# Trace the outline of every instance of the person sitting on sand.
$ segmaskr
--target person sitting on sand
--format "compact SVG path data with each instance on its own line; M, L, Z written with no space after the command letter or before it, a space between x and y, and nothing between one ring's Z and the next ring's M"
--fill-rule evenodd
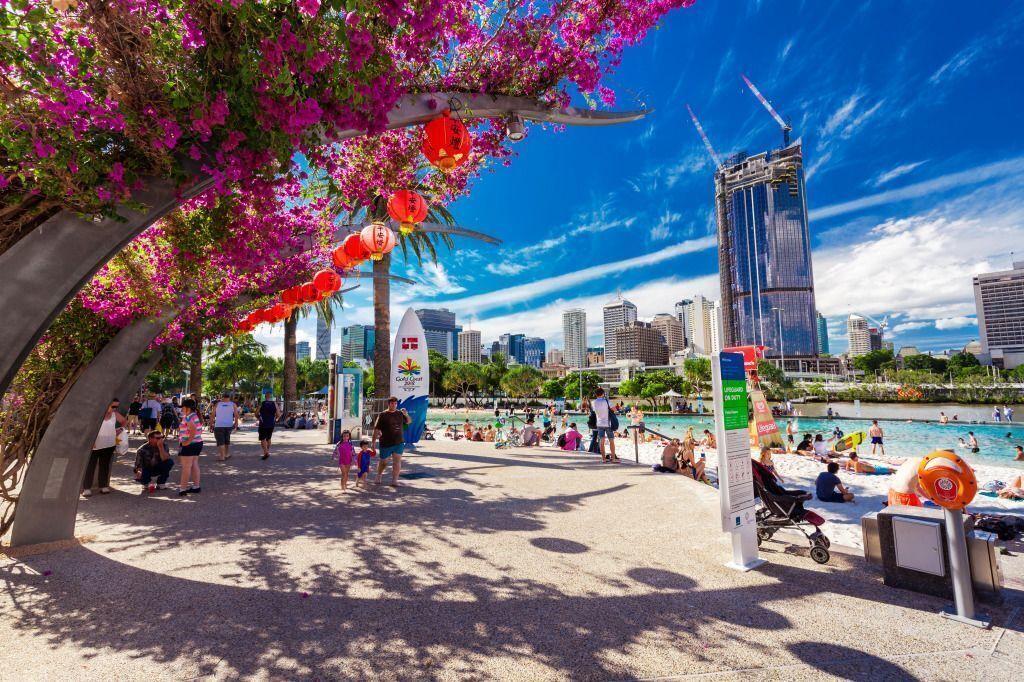
M679 465L677 458L680 448L680 443L678 439L672 439L663 449L661 457L661 464L653 467L653 471L664 473L678 473Z
M928 497L919 485L918 476L918 468L922 458L908 458L903 464L898 467L889 482L888 501L888 506L923 506L920 497Z
M816 434L812 446L814 455L821 459L823 461L827 459L829 455L828 445L824 440L822 434Z
M783 483L784 481L782 477L775 468L772 458L772 451L770 447L764 446L761 449L758 461L779 483Z
M705 471L705 461L701 458L696 458L694 452L692 445L688 445L684 442L680 451L677 456L677 461L679 465L677 472L684 475L690 476L697 481L702 481L706 480Z
M714 435L707 429L703 429L703 437L698 445L700 445L712 448L716 448L716 441Z
M802 439L796 448L796 453L805 456L814 456L814 452L812 442L812 437L810 433L805 433Z
M534 424L534 420L531 416L528 420L522 431L522 446L535 446L539 445L540 439L540 431Z
M839 469L839 464L835 462L829 462L825 471L821 472L818 476L815 483L817 499L823 502L834 503L854 502L854 496L841 482L840 478L836 475Z
M1024 475L1019 475L1012 479L1007 486L998 491L998 496L1001 498L1016 500L1020 500L1024 499Z
M885 475L893 473L894 470L888 467L874 465L859 460L857 453L854 452L849 455L849 459L845 462L844 467L846 471L850 471L857 473L876 475Z
M472 435L472 426L468 419L463 423L463 434L465 438L470 439Z
M565 443L561 449L568 451L573 451L577 450L583 436L577 429L575 421L569 425L568 429L565 433Z
M693 430L693 426L688 426L682 440L683 446L688 445L692 446L696 441Z

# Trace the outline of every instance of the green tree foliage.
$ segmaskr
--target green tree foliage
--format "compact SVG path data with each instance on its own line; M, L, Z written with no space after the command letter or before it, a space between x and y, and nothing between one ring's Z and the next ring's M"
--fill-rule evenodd
M961 352L950 358L948 365L948 370L952 372L954 377L959 378L974 375L978 375L978 372L973 371L972 368L980 368L980 362L973 354Z
M484 388L494 395L501 389L501 382L503 378L508 370L507 361L504 355L500 353L494 353L487 364L482 365L485 382Z
M693 392L701 396L709 389L712 375L711 370L711 362L709 358L690 358L684 361L684 375L690 383Z
M593 372L582 371L584 372L574 372L566 376L564 382L564 391L566 399L578 400L580 395L580 382L582 376L583 396L585 400L593 397L600 383L600 379L599 375Z
M880 350L875 350L854 358L853 363L855 368L862 371L866 374L872 374L877 370L881 369L883 364L893 360L894 356L892 350L888 349L882 349Z
M445 395L448 389L444 386L444 377L450 362L445 356L434 350L429 350L428 354L430 381L430 395L437 397Z
M302 397L306 395L320 390L328 384L329 374L329 368L327 360L320 360L302 359L297 362L297 387L299 396Z
M943 359L924 354L918 354L902 358L904 370L915 370L943 374L947 369L947 361Z
M507 370L500 382L501 387L510 397L520 398L536 396L540 387L544 381L543 374L534 367L526 365L517 365Z
M462 396L464 403L468 408L468 400L470 392L483 387L486 383L486 377L480 364L454 361L447 364L442 380L443 389L456 392Z
M565 397L565 382L563 378L558 378L545 381L541 389L541 395L544 397L552 400Z
M757 373L759 380L763 383L767 383L772 385L781 387L786 381L783 371L775 364L769 361L761 359L757 363Z

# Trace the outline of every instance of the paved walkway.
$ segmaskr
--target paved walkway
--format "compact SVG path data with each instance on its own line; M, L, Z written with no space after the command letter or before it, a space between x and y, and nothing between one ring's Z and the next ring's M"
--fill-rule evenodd
M272 460L260 462L253 432L244 433L230 463L218 466L204 456L203 494L182 500L167 493L140 497L123 463L116 470L118 492L81 502L78 533L94 538L77 547L15 559L0 555L0 680L318 679L505 680L676 678L909 680L1018 679L1024 664L1024 610L1018 608L1021 590L1010 590L1011 602L993 611L997 627L985 632L939 618L945 601L884 587L878 574L857 558L838 555L824 568L778 542L765 545L766 568L743 575L722 567L729 554L727 539L717 531L717 497L708 487L631 466L600 465L592 457L539 451L505 453L486 444L435 442L410 459L404 487L341 495L320 433L280 433Z

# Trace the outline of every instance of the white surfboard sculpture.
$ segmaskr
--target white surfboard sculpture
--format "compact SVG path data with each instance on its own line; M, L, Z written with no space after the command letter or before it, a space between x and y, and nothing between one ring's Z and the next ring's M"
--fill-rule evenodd
M418 442L425 428L429 393L429 365L428 350L424 331L419 319L411 307L404 314L397 331L393 350L391 370L391 394L399 399L398 408L407 410L412 420L405 430L405 443L412 444Z

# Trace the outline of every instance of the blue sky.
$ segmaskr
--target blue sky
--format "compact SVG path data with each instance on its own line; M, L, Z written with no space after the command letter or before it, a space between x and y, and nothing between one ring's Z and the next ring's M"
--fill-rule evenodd
M745 72L803 138L818 309L829 319L832 352L845 351L845 317L854 311L889 320L889 337L896 344L935 350L962 345L977 336L971 275L1009 267L1011 250L1024 261L1024 140L1019 123L1024 102L1019 69L1024 60L1024 8L1014 3L814 2L702 2L672 14L641 45L630 50L609 84L619 92L618 109L654 108L647 120L622 126L554 132L535 125L510 166L486 173L469 197L451 207L461 224L503 238L501 248L461 240L437 267L397 263L395 270L419 281L419 286L393 288L393 319L409 305L455 309L461 325L481 329L485 343L505 332L541 336L561 348L561 310L586 307L592 345L600 345L600 307L619 290L638 306L641 319L671 310L673 302L700 293L719 299L713 204L713 166L684 108L693 106L720 155L780 145L782 133L740 79ZM349 295L341 323L372 323L370 291L367 285ZM280 329L260 337L279 355ZM299 339L313 340L315 322L300 322Z

